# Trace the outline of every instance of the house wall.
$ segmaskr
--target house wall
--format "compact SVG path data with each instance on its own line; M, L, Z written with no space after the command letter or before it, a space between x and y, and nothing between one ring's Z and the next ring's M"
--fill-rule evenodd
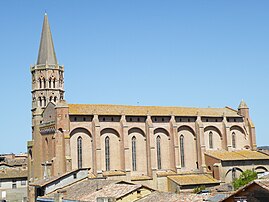
M24 179L14 179L15 181L16 187L13 187L14 184L12 179L1 179L0 182L0 198L1 200L14 201L27 201L27 180L26 178Z
M45 193L43 194L47 194L55 190L65 186L72 183L80 180L88 176L88 170L79 170L78 172L72 173L71 174L64 177L65 178L59 178L61 179L57 180L50 184L46 185L44 189L45 189ZM76 177L73 176L76 175Z

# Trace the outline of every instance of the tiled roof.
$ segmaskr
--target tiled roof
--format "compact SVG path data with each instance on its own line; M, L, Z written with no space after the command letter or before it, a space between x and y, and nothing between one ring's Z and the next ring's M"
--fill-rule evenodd
M230 152L223 150L219 150L217 151L207 151L205 154L212 157L223 161L238 160L269 160L269 155L267 155L263 153L255 151L245 150L232 151Z
M196 185L203 184L215 184L220 182L218 181L211 176L207 174L191 174L189 175L180 175L168 176L168 180L169 179L173 181L179 185L193 185L198 184Z
M153 177L145 176L132 176L131 179L131 181L138 181L147 180L151 180L152 178Z
M135 185L128 184L111 184L107 186L106 186L99 190L91 194L85 196L80 199L81 201L94 202L95 202L98 197L111 197L117 199L118 199L132 192L137 190L143 186L138 184L133 184Z
M158 202L201 202L208 198L210 196L194 194L184 193L179 194L167 192L162 192L156 191L154 192L153 192L147 196L136 201L139 202L153 202L151 201Z
M248 188L256 184L256 185L260 186L265 189L266 189L267 192L269 192L269 180L259 179L257 180L251 181L251 182L244 186L240 188L225 198L219 201L227 201L227 199L232 199L237 194L241 192L253 192L253 189L249 189L248 191Z
M0 170L0 179L8 179L23 178L27 178L28 174L27 170L25 169L2 169L4 170Z
M263 179L265 180L255 180L255 182L268 191L269 191L269 180L267 179Z
M66 187L62 188L60 191L64 193L64 198L70 200L79 200L84 197L89 195L103 188L103 187L113 183L119 182L120 181L112 180L108 180L103 178L99 178L97 179L86 179L82 181L78 182ZM54 193L52 193L45 196L46 197L54 198Z
M165 171L157 171L156 173L158 177L165 177L171 175L175 175L176 173L176 172L169 170Z
M107 176L121 176L126 175L126 173L122 171L105 171L102 173L103 175L104 176L106 177Z
M237 111L232 109L228 107L222 108L201 108L179 107L175 107L169 106L171 107L159 106L139 106L117 105L95 104L68 104L69 108L69 113L73 115L99 114L106 115L119 115L123 114L128 115L167 115L190 116L198 116L196 115L205 116L223 116L224 114L227 116L238 116Z

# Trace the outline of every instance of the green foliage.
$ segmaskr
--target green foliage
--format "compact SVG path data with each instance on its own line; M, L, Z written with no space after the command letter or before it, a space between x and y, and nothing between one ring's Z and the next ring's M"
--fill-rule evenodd
M257 179L257 173L255 171L249 170L245 170L247 171L242 172L238 179L236 179L232 182L234 189L235 190L236 190L252 181L256 179Z
M206 189L205 185L202 185L202 186L194 188L193 193L197 193L201 191Z

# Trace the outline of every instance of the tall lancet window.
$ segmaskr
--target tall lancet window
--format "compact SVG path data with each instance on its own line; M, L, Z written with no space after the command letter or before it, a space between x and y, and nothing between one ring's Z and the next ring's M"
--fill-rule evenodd
M49 80L49 88L51 88L51 77Z
M181 163L181 167L185 167L185 163L184 148L184 137L182 134L180 137L180 153Z
M39 106L42 107L42 98L40 97L38 98L39 104Z
M46 81L44 77L43 80L43 88L46 88Z
M46 102L46 97L44 95L43 100L44 106L45 108L47 103Z
M41 90L42 86L42 81L43 80L39 79L39 87Z
M160 136L157 136L156 142L157 152L157 168L160 169L161 169L161 140Z
M213 149L213 134L210 130L209 135L209 148L212 149Z
M83 161L82 156L82 138L80 137L78 137L77 142L77 154L78 164L78 168L82 168L82 159Z
M132 138L132 165L133 171L136 171L137 170L136 166L137 168L136 163L136 138L134 135Z
M232 147L235 148L236 148L236 137L234 131L232 134Z
M105 140L105 159L106 171L109 171L110 169L110 141L109 137L106 137Z
M54 77L53 82L53 88L56 88L56 81Z

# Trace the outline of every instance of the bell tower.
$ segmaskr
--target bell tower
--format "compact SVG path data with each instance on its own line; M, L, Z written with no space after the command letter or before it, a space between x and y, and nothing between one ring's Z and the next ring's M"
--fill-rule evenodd
M42 30L40 43L38 57L36 65L32 66L31 65L32 83L32 110L33 114L38 111L42 111L46 107L49 102L53 102L55 105L59 101L64 99L64 67L58 64L54 47L51 33L47 14L45 13Z

